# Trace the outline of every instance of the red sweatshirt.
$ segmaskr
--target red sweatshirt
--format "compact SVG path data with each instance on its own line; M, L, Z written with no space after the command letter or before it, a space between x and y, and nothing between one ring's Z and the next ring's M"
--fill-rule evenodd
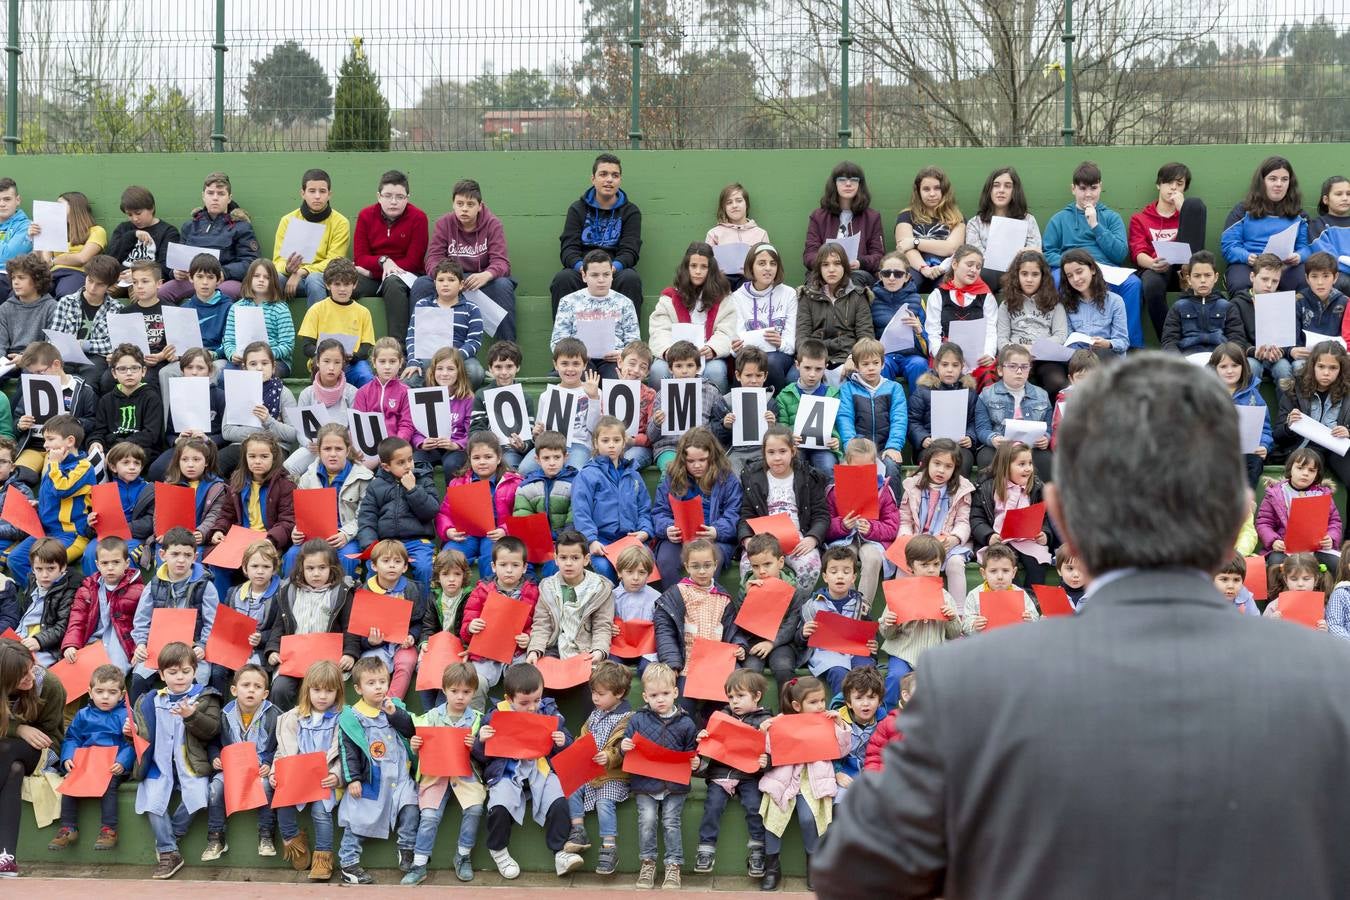
M404 212L392 225L385 221L379 203L361 209L357 217L353 238L353 258L355 265L375 273L380 272L379 256L387 256L404 270L416 274L423 274L422 264L428 243L429 221L424 211L409 203Z
M1177 236L1179 224L1179 211L1168 218L1157 213L1156 201L1149 204L1130 218L1127 235L1129 256L1127 265L1133 267L1138 254L1143 253L1153 257L1156 253L1153 243L1156 240L1173 241Z
M901 710L896 708L879 723L869 740L866 748L863 769L867 771L881 771L883 767L883 754L886 747L890 742L903 740L903 735L898 726L898 720Z
M484 205L480 207L476 228L472 231L463 230L454 212L447 213L436 221L433 236L425 256L425 272L432 273L439 262L448 257L458 259L466 275L490 270L494 278L507 277L510 271L507 243L500 220Z

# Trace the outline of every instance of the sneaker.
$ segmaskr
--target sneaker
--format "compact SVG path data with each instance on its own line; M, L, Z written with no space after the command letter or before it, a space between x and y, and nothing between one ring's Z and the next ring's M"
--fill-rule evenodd
M712 872L715 864L715 851L710 848L699 847L697 853L694 868L694 872L700 874L707 874Z
M579 854L563 850L555 853L555 870L557 875L561 877L570 873L578 869L583 866L584 862L583 858Z
M49 851L59 851L74 845L78 839L78 829L66 826L61 826L57 833L49 843L48 847Z
M208 833L208 842L200 857L201 861L205 862L217 860L228 851L228 845L226 841L224 833L216 832Z
M108 851L116 848L118 843L118 834L116 829L107 826L103 826L94 845L95 851Z
M405 873L409 873L414 867L414 853L413 849L407 848L399 848L398 853L400 870Z
M655 860L642 860L640 864L640 869L637 880L634 886L638 889L653 889L655 880L656 864Z
M469 882L473 880L474 876L474 871L471 859L469 855L464 855L456 854L454 862L456 878L462 882Z
M0 877L5 877L14 878L18 876L18 871L17 862L15 856L6 850L0 850ZM180 868L182 864L180 858L179 864Z
M681 887L681 870L679 864L666 864L664 878L662 886L662 890L679 890Z
M158 861L152 871L152 878L158 880L169 879L183 867L185 861L178 851L158 854Z
M583 826L579 825L573 825L565 844L563 850L569 853L581 853L588 849L592 846L587 837L586 831Z
M520 876L520 868L516 861L511 857L508 850L504 849L499 851L489 851L499 873L504 879L511 880Z
M260 834L258 842L258 855L261 857L275 857L277 853L274 842L274 837L270 834Z
M602 845L599 854L597 865L595 870L595 874L600 875L613 875L617 867L617 847L614 845Z
M404 886L415 886L424 882L427 877L427 869L425 865L414 865L401 880L400 884Z
M344 866L340 868L341 877L344 884L359 885L374 883L374 878L358 864L350 866Z
M752 847L747 861L747 871L748 877L755 879L763 878L765 871L765 850L761 847Z

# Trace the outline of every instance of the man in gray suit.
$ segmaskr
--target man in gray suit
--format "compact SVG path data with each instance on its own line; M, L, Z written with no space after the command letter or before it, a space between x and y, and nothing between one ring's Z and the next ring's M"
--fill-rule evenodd
M1350 860L1339 843L1350 831L1350 648L1335 638L1294 624L1241 616L1213 586L1212 575L1231 554L1248 502L1236 417L1220 382L1179 357L1150 353L1107 367L1076 390L1058 434L1055 484L1046 487L1046 504L1067 543L1094 576L1084 613L977 636L930 651L920 663L914 700L900 717L904 740L887 748L883 773L866 773L853 785L813 862L814 885L822 898L913 897L1098 900L1105 898L1274 898L1284 900L1350 897Z

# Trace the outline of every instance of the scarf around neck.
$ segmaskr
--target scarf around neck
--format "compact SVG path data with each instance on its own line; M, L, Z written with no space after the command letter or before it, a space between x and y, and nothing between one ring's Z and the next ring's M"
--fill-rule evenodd
M309 208L307 204L302 203L299 209L300 214L304 220L314 223L321 223L328 219L332 212L331 204L326 204L324 208L318 212L314 212Z

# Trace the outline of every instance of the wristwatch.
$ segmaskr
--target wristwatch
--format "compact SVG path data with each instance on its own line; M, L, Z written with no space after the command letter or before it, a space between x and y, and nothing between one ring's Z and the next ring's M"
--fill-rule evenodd
M380 255L377 260L380 265L383 266L389 261L389 257L386 255Z
M920 238L916 236L912 240L912 245L913 249L917 250L919 246L920 242Z

